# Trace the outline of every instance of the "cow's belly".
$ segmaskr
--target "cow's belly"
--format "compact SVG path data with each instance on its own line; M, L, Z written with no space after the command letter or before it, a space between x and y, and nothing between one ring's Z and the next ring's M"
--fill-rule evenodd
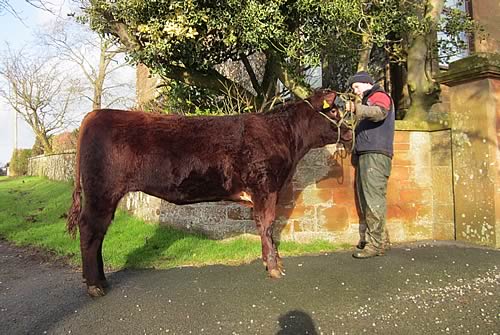
M201 202L210 202L227 200L234 201L243 201L248 202L248 195L242 192L242 188L239 179L234 176L227 176L213 170L203 174L192 172L180 182L173 183L159 180L143 185L141 191L163 199L174 204L187 204Z

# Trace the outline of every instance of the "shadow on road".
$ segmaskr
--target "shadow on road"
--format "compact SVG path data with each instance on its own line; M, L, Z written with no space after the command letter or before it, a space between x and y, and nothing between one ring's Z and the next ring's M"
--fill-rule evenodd
M301 334L316 335L318 334L313 320L308 314L302 311L298 310L293 310L280 316L278 320L281 329L275 335L292 335Z

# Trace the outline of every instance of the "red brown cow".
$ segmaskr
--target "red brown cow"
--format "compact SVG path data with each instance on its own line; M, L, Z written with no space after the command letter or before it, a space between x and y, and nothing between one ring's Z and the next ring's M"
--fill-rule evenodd
M73 201L68 220L68 231L73 235L79 226L83 273L90 296L102 296L107 285L103 269L102 243L119 201L128 192L141 191L175 204L185 204L222 200L245 201L253 206L253 215L262 241L262 257L272 278L280 278L282 267L276 246L272 238L272 228L279 191L293 175L297 163L311 149L337 142L339 138L344 142L352 140L352 132L347 128L334 126L324 115L338 120L339 116L334 104L336 92L321 90L306 100L286 104L268 113L248 114L230 116L196 117L169 116L131 111L99 110L89 113L83 120L79 135ZM84 194L84 206L81 210L81 194L82 190Z

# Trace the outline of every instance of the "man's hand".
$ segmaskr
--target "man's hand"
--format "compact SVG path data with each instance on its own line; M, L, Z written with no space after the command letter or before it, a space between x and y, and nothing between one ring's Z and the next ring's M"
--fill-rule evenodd
M348 100L345 104L345 110L346 112L350 112L355 113L356 111L356 105L354 101Z

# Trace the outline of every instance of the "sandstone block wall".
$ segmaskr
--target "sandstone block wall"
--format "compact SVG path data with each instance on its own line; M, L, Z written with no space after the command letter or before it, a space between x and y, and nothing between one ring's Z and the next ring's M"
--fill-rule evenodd
M393 241L408 241L426 239L454 239L453 197L450 144L451 138L449 130L437 131L397 131L392 175L389 182L388 195L388 227ZM358 239L358 217L354 197L354 170L351 164L351 157L333 145L324 148L313 150L300 162L291 184L281 192L274 232L277 238L285 240L306 241L314 239L323 239L344 243L354 242ZM178 206L162 201L146 211L146 216L137 199L150 197L138 192L127 196L122 203L123 208L154 222L189 230L202 232L214 238L223 238L245 233L257 234L252 218L252 209L234 203L226 202Z

